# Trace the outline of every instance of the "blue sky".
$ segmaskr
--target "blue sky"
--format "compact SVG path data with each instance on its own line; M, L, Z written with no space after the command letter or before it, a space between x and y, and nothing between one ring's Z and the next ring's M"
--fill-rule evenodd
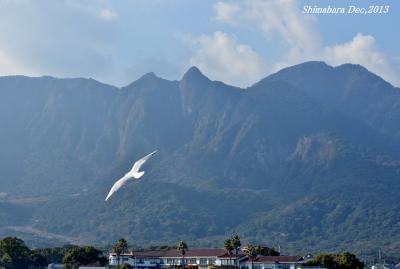
M396 85L400 85L400 35L396 25L400 25L400 2L396 0L318 0L253 0L231 1L187 0L116 0L112 1L60 0L56 1L0 0L0 75L10 75L21 74L34 76L49 75L60 77L91 77L103 82L119 86L125 86L147 72L154 71L158 76L170 79L179 79L190 66L195 65L210 78L243 87L248 86L283 67L310 60L322 60L334 66L349 62L361 64ZM351 5L367 8L371 5L390 6L388 14L301 14L304 5L324 7L347 7Z

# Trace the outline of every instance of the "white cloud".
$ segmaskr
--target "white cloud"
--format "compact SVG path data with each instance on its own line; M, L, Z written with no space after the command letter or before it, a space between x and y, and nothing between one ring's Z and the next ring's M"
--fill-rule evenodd
M374 37L369 35L365 35L358 33L352 40L346 43L326 47L324 53L324 57L327 62L333 65L337 65L347 63L352 63L361 64L373 72L381 75L385 79L399 85L400 82L393 71L394 67L388 58L381 52L379 50L376 45L376 41Z
M230 3L218 2L214 5L214 7L216 11L216 19L220 21L227 22L234 24L235 24L235 17L239 14L237 14L240 10L241 9L239 5L234 3Z
M116 20L118 17L118 13L114 10L108 9L104 8L106 9L101 9L98 13L98 17L103 20L108 21Z
M66 77L84 76L103 79L113 72L112 43L115 26L110 24L105 25L99 22L98 17L94 16L94 8L90 9L71 2L54 1L46 2L12 1L0 8L0 65L0 75L22 74L27 75L48 75Z
M247 86L261 77L262 71L262 67L260 58L254 50L248 45L238 43L236 39L223 32L215 32L212 36L202 35L193 41L199 46L194 55L190 60L191 64L196 66L212 79L218 79L230 84L241 86Z
M6 52L0 48L0 74L1 76L8 75L19 75L22 73L28 75L37 75L34 71L29 69L18 61L15 57L10 57L10 54Z
M243 0L240 5L236 2L219 2L214 5L216 12L216 19L232 24L250 24L256 27L264 33L267 40L273 39L275 33L278 33L285 42L288 52L286 58L297 61L302 59L304 55L308 55L317 48L320 44L319 36L316 30L313 17L303 16L298 9L296 0L265 1L263 0Z
M0 76L13 74L26 75L49 75L59 77L91 77L104 82L122 86L143 75L142 71L155 71L161 74L167 74L174 79L181 75L181 69L177 70L176 66L182 62L181 58L182 51L173 51L178 45L169 43L172 39L167 39L174 30L170 25L169 16L160 16L172 10L180 4L180 0L163 1L159 0L111 1L82 1L70 0L48 1L22 1L0 0ZM165 64L156 65L157 59L163 63L164 58L175 66L173 68ZM131 68L132 64L141 68ZM152 61L147 60L139 61L143 59L156 59ZM187 55L185 64L189 63Z
M352 40L347 43L324 46L322 45L320 33L317 31L316 18L312 16L302 14L298 5L297 0L283 0L275 1L253 0L245 0L239 3L237 2L219 2L214 5L216 12L216 19L231 24L242 24L258 28L264 35L267 41L275 40L277 34L287 47L285 52L280 61L272 64L270 71L276 71L281 68L287 66L310 60L323 60L330 64L335 65L346 63L353 63L362 65L394 84L399 85L400 83L395 74L396 66L393 61L383 54L377 47L375 37L368 35L364 35L360 33L356 34Z

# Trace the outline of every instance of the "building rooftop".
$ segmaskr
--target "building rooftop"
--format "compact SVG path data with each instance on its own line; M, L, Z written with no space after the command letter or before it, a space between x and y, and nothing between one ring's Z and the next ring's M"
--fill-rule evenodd
M234 253L230 254L226 253L226 250L225 253L223 255L217 256L220 258L236 258L236 254ZM238 258L240 258L246 256L246 254L242 252L240 252L237 254Z
M219 249L203 248L201 249L190 249L186 251L185 258L198 257L216 257L224 259L233 259L237 256L234 253L229 255L225 249ZM170 250L148 251L135 251L128 253L120 254L120 256L126 256L140 258L181 258L181 254L175 249ZM263 256L259 255L254 261L254 263L292 263L304 261L304 258L300 256ZM238 254L238 258L242 258L246 256L241 250ZM248 262L250 261L247 257L243 261ZM113 256L117 256L114 252L109 254Z
M124 256L145 257L162 257L160 258L166 257L164 258L173 257L181 257L181 254L175 249L171 250L159 251L135 251L133 252L120 254L120 256ZM228 255L224 249L190 249L186 251L185 257L216 257ZM116 256L114 252L109 255ZM231 257L235 257L234 253ZM225 256L228 257L230 256Z
M299 262L305 259L302 258L304 257L298 256L258 256L254 261L254 263L273 262L278 263L282 263Z

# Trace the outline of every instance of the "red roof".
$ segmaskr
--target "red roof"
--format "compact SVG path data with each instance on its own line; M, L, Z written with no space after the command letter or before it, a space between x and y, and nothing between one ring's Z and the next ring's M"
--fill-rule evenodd
M299 256L259 256L253 261L256 263L274 262L275 263L291 263L303 261L303 257Z
M190 249L186 251L185 257L205 257L220 256L225 254L226 252L226 250L222 249ZM176 250L168 250L161 256L164 257L181 257L181 254Z
M135 257L144 258L157 258L163 256L163 253L164 255L165 251L135 251L130 254L130 255Z
M181 254L175 249L171 250L161 251L137 251L129 253L120 254L120 256L125 256L143 258L164 258L181 257ZM235 258L235 254L228 254L225 249L190 249L186 251L185 257L208 257L231 258ZM259 256L253 261L256 263L289 263L300 262L304 260L301 256ZM240 258L245 256L243 252L239 252L238 257ZM115 256L115 253L111 253L111 255ZM245 261L249 261L248 257Z
M137 251L129 253L120 254L120 256L141 257L167 257L165 258L172 257L181 257L181 254L175 249L171 249L173 250L159 251ZM227 256L226 250L222 249L190 249L186 251L185 257L215 257L222 256L226 254ZM113 257L117 255L114 253L110 253Z
M122 253L118 256L132 256L132 253ZM115 256L116 256L116 253L110 253L110 255Z
M232 259L236 258L236 254L235 253L229 254L226 252L222 255L218 256L219 258L223 258ZM247 256L243 253L241 252L237 254L237 257L240 258L244 256Z

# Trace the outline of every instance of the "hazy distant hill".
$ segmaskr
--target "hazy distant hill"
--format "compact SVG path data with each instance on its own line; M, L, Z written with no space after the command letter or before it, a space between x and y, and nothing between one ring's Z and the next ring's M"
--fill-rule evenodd
M0 78L0 234L18 234L36 244L68 241L106 244L123 237L137 244L175 243L179 239L186 239L192 244L221 245L224 237L236 232L248 240L275 246L280 245L287 251L342 250L373 252L379 246L388 252L400 247L400 130L400 90L360 66L348 64L333 68L321 62L309 62L281 70L244 90L210 80L193 67L178 81L164 80L151 73L121 89L89 79L30 78L21 76ZM106 204L104 199L112 183L130 168L133 161L155 149L159 149L158 155L145 165L145 178L125 187Z

